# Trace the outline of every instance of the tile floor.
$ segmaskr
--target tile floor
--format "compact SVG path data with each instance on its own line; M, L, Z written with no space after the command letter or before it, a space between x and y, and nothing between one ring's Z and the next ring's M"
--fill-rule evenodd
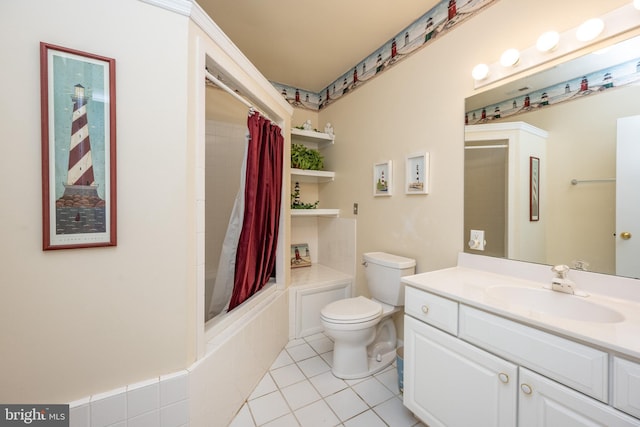
M402 396L399 391L395 363L383 371L372 376L356 380L344 380L334 377L331 373L333 342L321 333L300 339L290 341L280 354L231 423L229 427L322 427L326 426L357 427L425 427L402 405Z

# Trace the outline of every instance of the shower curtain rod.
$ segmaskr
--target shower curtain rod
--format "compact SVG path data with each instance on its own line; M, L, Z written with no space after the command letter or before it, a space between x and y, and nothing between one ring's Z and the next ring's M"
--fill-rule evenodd
M248 107L250 110L250 115L252 111L256 111L272 122L278 123L262 111L258 109L254 106L241 95L236 92L210 73L209 71L205 69L205 73L206 79L235 98L237 100Z
M586 179L582 180L576 179L572 179L571 182L572 185L577 185L581 183L589 183L610 182L614 182L617 180L614 178L606 178L602 179Z

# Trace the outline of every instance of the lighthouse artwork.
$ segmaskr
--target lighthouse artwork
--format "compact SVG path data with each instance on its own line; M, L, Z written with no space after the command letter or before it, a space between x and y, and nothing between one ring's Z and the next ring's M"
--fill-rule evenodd
M392 196L392 161L390 160L385 162L381 163L374 164L373 173L373 196Z
M64 192L60 198L56 200L56 208L62 208L56 210L56 233L65 234L81 228L80 224L87 224L86 231L90 233L104 231L106 227L104 216L105 201L98 194L98 185L95 179L91 153L90 130L87 117L87 106L88 98L85 93L85 89L80 83L74 86L74 93L71 98L73 106L67 175ZM73 221L68 220L69 214L73 215Z
M112 246L116 244L115 173L115 60L52 45L41 43L42 130L43 182L43 246L44 250L100 246Z
M411 155L406 158L405 174L405 194L428 194L429 178L429 152L423 152Z

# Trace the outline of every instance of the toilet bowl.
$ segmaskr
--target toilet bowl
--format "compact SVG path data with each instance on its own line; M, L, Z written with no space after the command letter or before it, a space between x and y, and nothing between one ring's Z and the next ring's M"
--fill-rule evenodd
M395 308L367 298L361 296L353 298L339 300L324 307L321 311L321 322L327 335L334 341L332 373L336 376L345 379L361 378L377 372L387 367L393 361L396 344L396 334L395 325L390 317L393 312L397 311Z
M404 288L400 280L401 276L413 274L415 270L415 260L380 252L363 254L370 291L373 297L369 299L362 296L340 300L330 303L321 310L321 323L325 332L334 342L332 373L337 377L345 379L361 378L383 370L395 360L395 352L397 339L395 325L391 316L404 305Z

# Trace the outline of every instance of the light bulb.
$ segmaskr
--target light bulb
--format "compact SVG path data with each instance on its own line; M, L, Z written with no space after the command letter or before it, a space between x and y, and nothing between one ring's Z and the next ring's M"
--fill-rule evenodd
M536 45L537 49L542 52L547 52L553 50L558 44L560 37L558 31L548 31L539 36Z
M500 59L500 64L505 67L507 67L515 65L518 61L520 57L520 53L517 49L511 48L512 49L507 49L502 55Z
M576 38L580 41L586 42L595 39L603 31L604 27L604 23L601 19L597 18L593 18L586 21L581 25L578 28L576 32Z
M472 75L474 79L479 81L484 79L488 76L489 68L486 64L482 63L475 66L472 71Z

